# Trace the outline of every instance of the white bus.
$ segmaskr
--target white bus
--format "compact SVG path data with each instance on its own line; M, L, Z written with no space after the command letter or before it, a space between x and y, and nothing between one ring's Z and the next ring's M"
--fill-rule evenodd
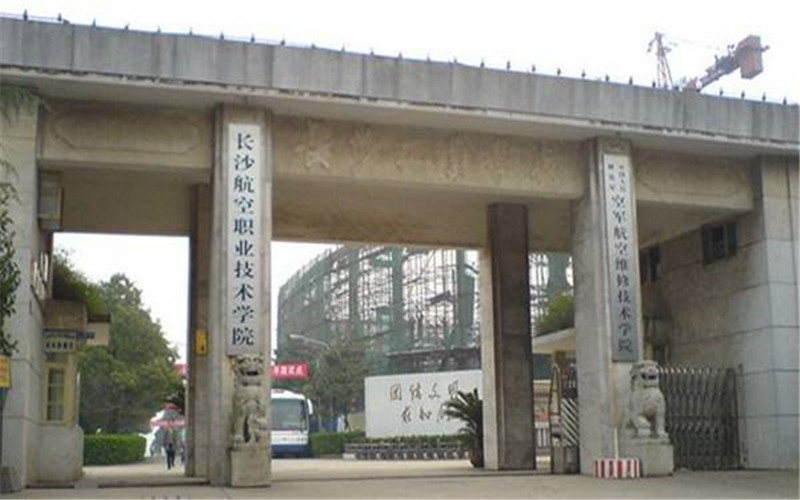
M271 389L271 443L273 456L311 456L309 432L310 417L313 413L313 407L310 400L301 394L281 389Z

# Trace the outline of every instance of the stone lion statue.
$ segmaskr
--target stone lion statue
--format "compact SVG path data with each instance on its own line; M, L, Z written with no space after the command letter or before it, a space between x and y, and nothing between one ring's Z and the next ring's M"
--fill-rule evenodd
M233 433L232 438L234 446L241 445L253 445L266 440L268 436L268 429L266 411L266 390L263 384L264 378L264 362L262 356L238 356L235 361L234 372L235 372Z
M624 426L630 437L637 439L656 439L668 442L668 436L665 430L665 399L659 388L659 380L658 365L655 361L646 360L633 365L630 372L631 388L629 410Z

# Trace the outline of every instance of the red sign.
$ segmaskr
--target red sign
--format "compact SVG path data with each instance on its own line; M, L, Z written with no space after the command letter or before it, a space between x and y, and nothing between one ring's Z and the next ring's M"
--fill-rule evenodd
M305 380L309 378L309 367L308 363L284 363L271 366L271 373L272 379L295 380Z
M164 427L168 428L179 427L183 427L185 424L185 418L179 418L174 420L160 419L152 419L150 422L150 427L153 428Z

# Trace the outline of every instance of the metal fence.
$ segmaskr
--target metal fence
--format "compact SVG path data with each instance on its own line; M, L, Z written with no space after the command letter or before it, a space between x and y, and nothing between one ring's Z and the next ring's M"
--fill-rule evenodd
M685 468L697 470L712 470L735 469L740 467L737 413L736 376L734 369L701 368L678 366L662 366L660 370L660 387L666 401L666 429L674 445L675 468Z

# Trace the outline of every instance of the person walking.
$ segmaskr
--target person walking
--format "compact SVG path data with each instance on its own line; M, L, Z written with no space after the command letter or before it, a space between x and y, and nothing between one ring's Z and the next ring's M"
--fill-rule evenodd
M169 471L175 464L175 454L176 454L174 446L172 443L169 443L166 451L167 467Z
M168 470L174 467L175 461L175 440L172 431L168 430L165 434L165 450Z

